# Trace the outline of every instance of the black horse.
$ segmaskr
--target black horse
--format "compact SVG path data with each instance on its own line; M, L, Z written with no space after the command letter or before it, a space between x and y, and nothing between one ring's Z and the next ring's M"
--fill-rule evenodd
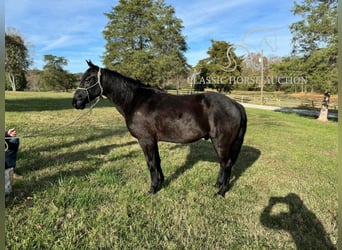
M221 94L212 92L193 95L184 95L178 96L169 94L159 89L147 86L136 80L123 76L117 72L95 66L91 61L87 61L89 68L82 76L79 88L75 91L72 104L77 109L84 109L87 103L103 95L107 97L124 117L129 131L138 141L144 153L151 176L151 186L150 193L155 193L161 189L164 178L160 163L160 158L158 148L158 141L164 141L178 143L189 143L194 142L202 138L211 139L215 150L220 160L220 169L216 185L219 189L218 194L224 196L229 188L229 181L232 167L236 160L242 146L247 125L247 118L243 106Z

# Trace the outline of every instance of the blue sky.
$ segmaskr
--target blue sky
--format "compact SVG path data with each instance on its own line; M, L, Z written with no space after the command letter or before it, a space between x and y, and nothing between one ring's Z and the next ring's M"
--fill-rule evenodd
M283 56L289 55L291 51L291 34L288 26L299 19L290 12L293 7L293 1L256 0L165 0L166 3L171 5L175 8L177 17L183 20L184 28L182 32L186 39L188 50L185 54L189 64L196 65L199 60L207 56L206 52L211 44L211 40L223 40L237 45L237 53L241 55L246 54L246 49L250 52L257 52L263 50L266 56L274 55ZM90 59L99 66L103 66L101 57L104 52L105 41L102 32L109 19L103 14L109 12L119 2L115 0L60 0L56 1L38 0L5 0L5 27L14 28L22 34L31 54L34 63L31 67L41 69L44 64L42 55L49 54L66 57L69 65L64 68L73 73L85 71L87 67L85 63L85 59Z

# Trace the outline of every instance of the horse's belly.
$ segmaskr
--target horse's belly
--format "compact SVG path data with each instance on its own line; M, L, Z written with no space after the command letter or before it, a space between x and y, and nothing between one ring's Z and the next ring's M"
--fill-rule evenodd
M196 141L204 137L208 137L208 131L205 126L204 126L194 119L166 119L168 118L157 121L156 124L157 136L158 140L163 141L181 143L188 143Z

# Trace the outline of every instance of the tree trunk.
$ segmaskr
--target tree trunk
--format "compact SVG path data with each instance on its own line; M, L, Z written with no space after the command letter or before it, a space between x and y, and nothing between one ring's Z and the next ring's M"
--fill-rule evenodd
M330 97L330 92L328 91L326 91L324 95L324 96L321 109L320 114L318 118L319 121L326 122L328 121L328 109Z
M11 84L12 90L13 91L15 92L16 90L15 78L13 74L9 73L9 79Z

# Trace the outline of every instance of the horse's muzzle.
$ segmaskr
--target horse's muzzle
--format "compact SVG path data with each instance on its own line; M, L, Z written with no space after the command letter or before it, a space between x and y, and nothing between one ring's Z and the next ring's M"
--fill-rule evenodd
M72 106L77 109L84 109L86 105L86 99L75 96L74 97L72 100Z
M74 99L73 98L72 104L74 108L79 109L84 109L85 108L85 104L82 104L78 102Z

